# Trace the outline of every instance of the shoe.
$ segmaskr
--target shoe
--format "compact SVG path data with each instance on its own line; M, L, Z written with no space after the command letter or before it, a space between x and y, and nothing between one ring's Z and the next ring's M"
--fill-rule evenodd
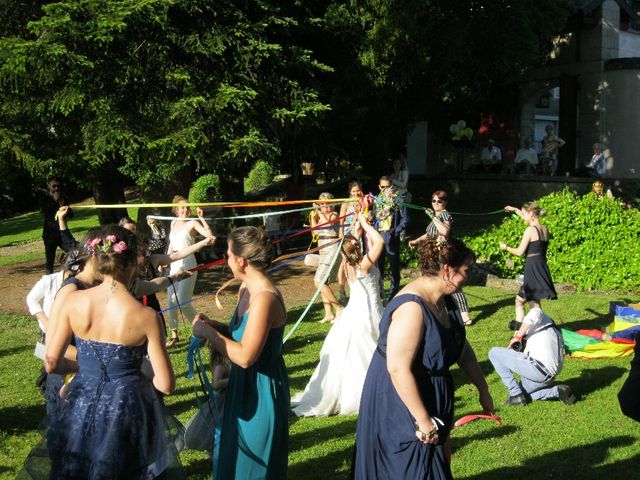
M522 323L515 320L513 320L509 322L508 325L509 330L516 331L518 331L522 325Z
M558 385L559 400L568 405L574 404L577 400L576 396L573 393L571 389L568 385L564 384Z
M510 406L524 406L531 402L529 401L527 396L523 393L521 393L521 394L513 396L508 397L508 398L505 403L505 405Z

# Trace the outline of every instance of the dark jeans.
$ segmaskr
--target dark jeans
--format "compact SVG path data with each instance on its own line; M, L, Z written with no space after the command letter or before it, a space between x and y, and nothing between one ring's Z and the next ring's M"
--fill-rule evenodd
M378 267L380 271L381 281L382 283L384 281L385 271L385 260L388 255L391 273L390 284L390 297L392 297L400 290L400 270L399 247L399 236L389 231L385 232L380 232L385 244L385 248L383 249L378 262Z

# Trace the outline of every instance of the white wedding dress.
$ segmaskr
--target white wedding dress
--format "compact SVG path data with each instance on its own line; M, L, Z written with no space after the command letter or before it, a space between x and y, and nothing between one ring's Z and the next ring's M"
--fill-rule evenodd
M376 347L379 334L379 324L383 311L379 290L379 270L373 265L368 274L362 275L358 272L356 279L349 279L350 295L348 304L334 323L327 336L320 352L320 361L304 391L294 396L291 401L294 413L298 416L322 416L338 414L343 415L357 414L364 381L368 367Z

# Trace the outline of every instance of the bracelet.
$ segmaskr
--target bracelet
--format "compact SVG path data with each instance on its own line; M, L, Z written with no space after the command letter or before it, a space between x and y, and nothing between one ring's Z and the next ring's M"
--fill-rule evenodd
M429 432L425 432L420 429L416 421L414 424L416 428L415 432L417 433L415 434L420 434L421 439L424 440L433 438L434 436L438 434L438 429L439 431L438 425L432 416L431 420L433 427Z

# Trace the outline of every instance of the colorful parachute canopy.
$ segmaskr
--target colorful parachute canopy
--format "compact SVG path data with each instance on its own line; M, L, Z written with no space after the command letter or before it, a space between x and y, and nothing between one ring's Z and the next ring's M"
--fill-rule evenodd
M628 306L616 305L614 321L606 327L605 332L597 330L579 330L575 332L565 329L561 329L566 352L574 358L608 358L631 355L638 335L640 335L640 305L633 304Z

